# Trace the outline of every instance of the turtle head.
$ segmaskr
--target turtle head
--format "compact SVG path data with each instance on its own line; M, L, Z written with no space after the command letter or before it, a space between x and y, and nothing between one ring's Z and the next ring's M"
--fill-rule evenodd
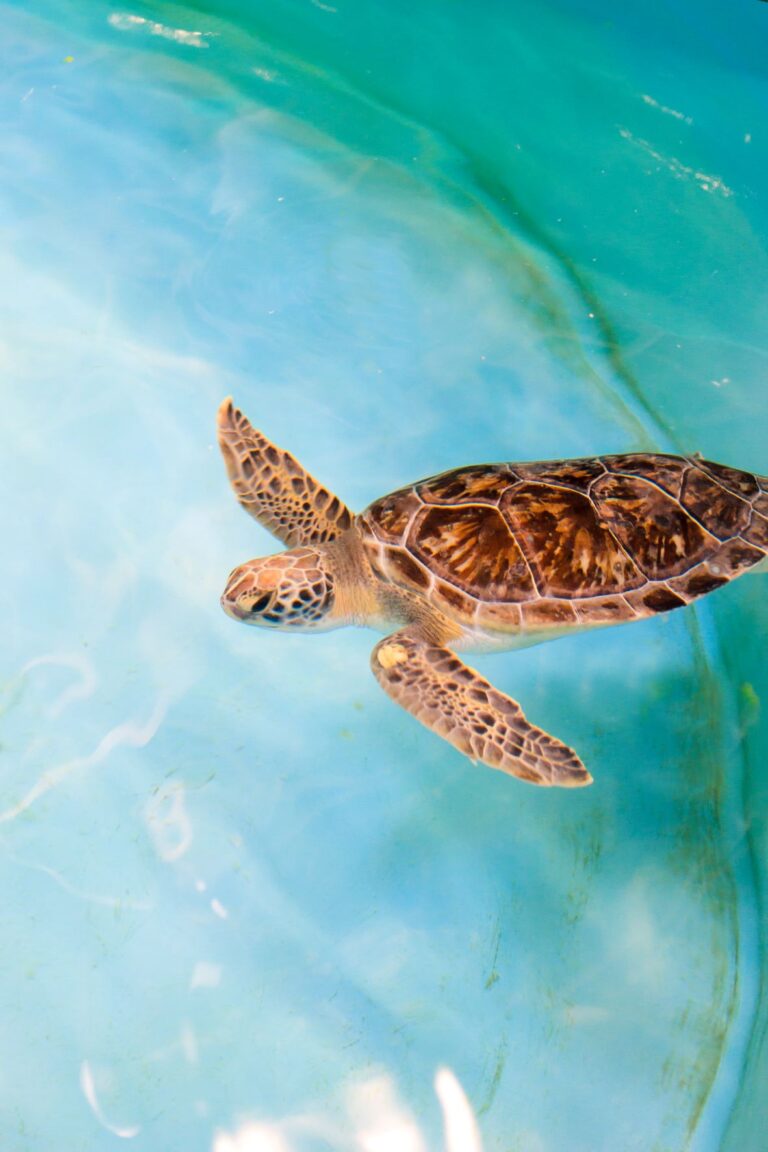
M246 623L288 630L310 629L317 630L332 628L343 622L334 618L335 595L333 574L326 554L318 548L300 547L277 555L249 561L233 570L220 601L226 613L235 619Z

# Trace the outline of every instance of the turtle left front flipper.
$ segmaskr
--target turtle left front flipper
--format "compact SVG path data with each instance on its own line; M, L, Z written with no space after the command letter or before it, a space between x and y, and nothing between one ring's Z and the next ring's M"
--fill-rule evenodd
M593 780L575 753L563 743L528 722L517 702L497 690L477 672L464 664L451 650L424 639L413 629L407 628L382 640L372 651L372 669L379 683L393 700L471 759L539 785L574 787L590 784Z
M218 439L230 482L240 504L260 523L287 546L323 544L336 538L352 525L353 515L342 501L312 477L291 454L275 445L253 427L245 415L227 398L220 406L217 418Z

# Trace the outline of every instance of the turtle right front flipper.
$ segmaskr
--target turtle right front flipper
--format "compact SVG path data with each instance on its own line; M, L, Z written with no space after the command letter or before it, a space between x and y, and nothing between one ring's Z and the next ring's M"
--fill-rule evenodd
M243 413L234 406L231 398L227 398L220 406L217 419L219 445L224 458L230 482L239 502L259 523L290 548L300 545L322 544L334 539L352 525L352 513L341 501L305 471L292 455L274 445L252 426Z
M497 690L474 670L465 665L451 650L422 639L413 629L407 628L380 641L374 649L371 664L376 679L393 700L471 759L538 785L576 787L591 784L592 778L571 748L528 722L517 702Z

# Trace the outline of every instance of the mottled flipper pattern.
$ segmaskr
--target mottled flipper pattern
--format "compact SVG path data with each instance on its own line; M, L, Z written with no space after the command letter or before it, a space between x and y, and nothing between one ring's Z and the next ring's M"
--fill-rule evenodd
M452 651L424 640L408 628L381 641L372 653L372 668L379 683L394 700L424 724L470 758L535 784L574 787L591 783L592 779L575 753L563 743L529 723L516 702L494 688L474 670L464 665Z
M302 545L322 544L334 539L351 526L353 517L349 509L337 498L305 471L292 455L274 445L253 427L241 411L234 407L230 397L220 405L217 421L219 445L224 458L230 482L240 504L263 526L290 548Z

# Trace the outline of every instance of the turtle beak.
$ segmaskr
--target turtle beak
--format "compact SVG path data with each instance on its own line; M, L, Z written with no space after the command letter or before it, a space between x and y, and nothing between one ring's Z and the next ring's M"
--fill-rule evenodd
M273 606L275 598L275 574L262 571L262 561L255 561L240 566L231 572L220 602L226 614L238 621L245 621L252 624L262 623L262 615ZM275 623L276 619L273 615L268 623Z
M239 601L241 595L244 590L243 570L239 567L231 573L228 582L220 599L221 606L227 615L236 620L242 621L249 615L248 611L243 609Z
M222 595L220 602L222 607L226 614L237 621L241 621L245 619L246 615L234 599L230 598L226 593Z

